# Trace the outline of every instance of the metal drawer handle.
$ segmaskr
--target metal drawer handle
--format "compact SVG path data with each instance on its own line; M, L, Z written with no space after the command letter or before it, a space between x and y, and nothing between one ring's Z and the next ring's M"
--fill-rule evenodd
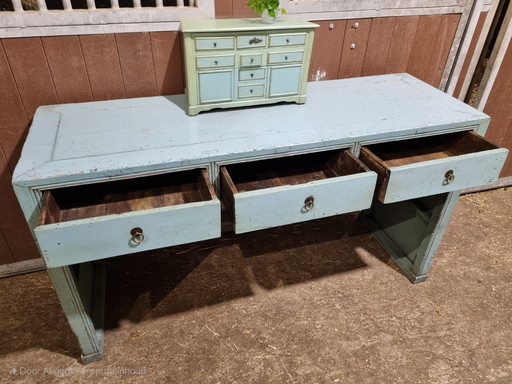
M262 39L255 37L253 38L249 41L250 46L251 45L256 44L258 44L262 42Z
M288 56L287 56L284 57L286 62L288 60Z
M304 202L304 207L305 211L311 211L314 207L314 197L312 196L310 196L306 198Z
M218 61L214 61L214 63L217 67L218 64Z
M132 236L131 241L138 244L144 241L144 236L142 228L136 227L130 231L130 233Z
M286 39L286 43L289 44L290 42L290 40L288 39Z
M454 172L453 170L450 170L446 172L444 176L445 178L443 185L445 185L449 184L454 181L455 177Z
M217 47L217 43L215 41L213 44L214 49L215 48Z

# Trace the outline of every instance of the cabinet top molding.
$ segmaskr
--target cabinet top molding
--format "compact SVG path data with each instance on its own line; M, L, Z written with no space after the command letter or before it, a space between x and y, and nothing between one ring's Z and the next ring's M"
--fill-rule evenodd
M217 32L221 31L225 32L234 31L245 31L249 32L254 31L275 31L299 28L317 28L319 25L307 21L294 19L281 19L272 24L266 24L262 22L260 18L245 18L241 19L217 19L195 20L182 20L180 26L180 30L187 33L202 32Z
M273 155L280 152L306 151L314 148L334 146L346 147L363 142L388 141L398 138L473 128L483 135L490 120L488 116L439 90L407 74L395 74L308 83L308 103L301 105L295 104L273 105L208 112L192 117L186 114L187 103L184 95L163 96L47 106L38 108L24 146L22 158L15 170L13 180L14 184L42 189L48 181L64 184L121 177L127 174L146 173L204 165L217 161Z

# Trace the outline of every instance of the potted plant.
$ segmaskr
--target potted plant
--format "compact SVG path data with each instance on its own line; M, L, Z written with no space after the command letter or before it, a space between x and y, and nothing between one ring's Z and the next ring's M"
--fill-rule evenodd
M271 23L275 22L279 14L286 14L286 10L284 8L280 8L279 0L248 0L247 5L252 8L256 12L261 14L262 21L266 23Z

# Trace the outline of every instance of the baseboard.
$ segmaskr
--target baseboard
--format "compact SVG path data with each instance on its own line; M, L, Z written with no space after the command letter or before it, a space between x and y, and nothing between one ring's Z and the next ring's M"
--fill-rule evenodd
M512 186L512 176L508 176L510 177L499 178L496 182L489 184L472 188L468 188L461 191L461 194L465 194L472 193L481 192L489 190L507 187Z
M16 275L44 270L46 268L45 266L44 259L40 258L30 260L18 262L8 264L0 265L0 278L2 278Z

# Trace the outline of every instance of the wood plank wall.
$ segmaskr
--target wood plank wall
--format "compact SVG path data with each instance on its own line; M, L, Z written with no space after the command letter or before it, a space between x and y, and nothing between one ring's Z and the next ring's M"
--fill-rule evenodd
M184 89L180 39L177 32L115 34L4 39L0 40L0 138L0 210L0 264L23 261L39 257L38 253L18 204L11 185L12 173L19 158L21 149L32 118L38 106L52 104L81 102L121 98L183 93Z
M510 152L504 167L499 177L508 177L512 176L512 44L509 44L490 94L484 108L484 112L491 116L491 123L485 136L488 140L492 141L498 145L508 148Z
M0 265L39 257L11 186L12 172L18 160L23 142L36 108L41 105L180 93L184 90L180 37L176 32L138 33L2 39L0 43L0 76L2 83L0 90L0 210ZM309 79L313 81L388 73L408 72L438 87L459 20L461 15L437 15L393 17L369 19L320 21L315 40ZM242 0L215 0L217 17L256 16Z

